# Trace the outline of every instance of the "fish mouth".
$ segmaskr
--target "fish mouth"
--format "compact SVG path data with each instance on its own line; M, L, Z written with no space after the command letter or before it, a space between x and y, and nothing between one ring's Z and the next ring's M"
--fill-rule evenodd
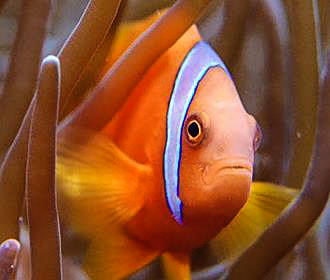
M227 176L245 176L252 177L253 170L253 166L250 161L249 161L245 159L229 159L227 160L222 160L215 162L211 168L212 170L213 171L208 174L210 175L214 174L213 175L215 179L216 178Z
M217 172L218 176L219 174L230 173L246 173L251 174L252 172L252 167L249 165L233 164L235 165L232 165L224 166L218 169Z
M219 179L221 179L224 177L233 177L231 176L247 177L252 180L253 166L251 162L245 159L225 159L223 160L218 160L206 166L205 166L202 178L204 183L208 185L213 183Z
M253 169L252 165L248 160L244 159L230 159L226 160L222 160L216 163L214 163L217 175L228 173L245 173L252 174Z

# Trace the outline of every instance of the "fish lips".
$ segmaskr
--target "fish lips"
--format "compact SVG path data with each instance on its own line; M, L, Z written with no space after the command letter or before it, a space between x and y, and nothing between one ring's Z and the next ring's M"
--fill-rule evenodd
M202 178L203 182L207 185L214 185L220 178L220 180L227 176L237 176L242 177L246 176L248 179L252 180L253 168L253 164L249 160L243 159L227 159L223 160L216 161L211 164L206 165L203 171Z

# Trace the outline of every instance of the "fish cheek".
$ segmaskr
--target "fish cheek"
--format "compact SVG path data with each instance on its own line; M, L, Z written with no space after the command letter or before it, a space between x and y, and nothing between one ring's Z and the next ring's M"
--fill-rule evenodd
M202 161L203 155L203 147L195 148L197 147L190 147L188 143L183 143L182 150L182 154L180 170L180 192L179 196L182 201L183 205L183 211L184 221L189 216L193 216L195 212L201 211L200 206L200 201L203 200L203 180L202 175L207 165Z
M194 223L203 224L208 224L210 219L215 228L220 228L229 222L238 212L245 203L247 199L251 182L251 178L243 174L230 174L218 178L216 174L212 175L214 170L213 166L214 162L209 157L210 156L209 142L208 145L196 149L183 144L182 149L182 158L180 172L180 198L183 204L183 219L185 223L190 224ZM205 180L205 178L211 179L213 180Z
M190 113L185 123L181 146L180 181L180 199L182 200L184 210L188 207L197 211L201 211L201 202L206 200L205 184L203 176L212 157L211 144L213 138L212 133L212 125L209 116L201 110L199 111L195 110L195 112ZM197 145L190 143L187 134L187 125L189 121L196 119L201 123L203 136L201 140ZM187 211L183 210L187 214Z

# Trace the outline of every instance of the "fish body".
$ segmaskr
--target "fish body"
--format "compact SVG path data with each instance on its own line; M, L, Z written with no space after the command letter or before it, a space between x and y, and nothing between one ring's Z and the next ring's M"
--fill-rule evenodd
M166 139L166 121L170 101L178 71L187 54L202 40L195 26L185 34L176 45L155 63L133 92L126 104L104 131L122 151L139 162L151 166L150 178L143 187L147 189L144 207L126 226L129 232L149 245L167 250L190 250L208 240L230 221L247 199L252 174L253 154L250 150L245 154L240 153L247 146L252 146L255 132L252 122L250 129L250 118L242 106L231 78L221 67L211 68L200 83L190 107L187 116L199 113L208 114L214 104L212 114L216 117L210 125L215 126L228 122L227 117L239 122L234 124L247 131L242 132L236 131L238 138L245 137L244 132L249 136L248 145L241 140L237 145L244 147L225 155L217 152L223 140L211 139L205 139L202 147L194 149L182 139L182 154L180 175L184 217L182 224L178 223L169 209L164 186L164 154ZM204 181L201 175L206 173L207 166L222 157L224 165L227 158L234 163L236 157L251 169L249 173L241 175L243 182L243 192L237 191L237 200L232 199L230 207L235 209L227 212L218 207L219 203L225 208L226 198L222 201L212 202L214 191L211 182L209 190L203 190ZM196 186L192 191L187 189L192 187L187 182L195 182ZM193 204L201 203L200 210ZM212 148L211 142L218 142ZM180 116L184 112L175 112ZM197 168L197 176L193 176ZM231 105L226 108L226 102ZM198 172L201 168L205 172ZM202 50L211 51L206 48Z
M207 43L203 41L194 25L163 55L153 64L135 88L122 108L102 131L84 132L83 128L68 128L70 136L59 140L59 154L57 164L60 197L68 214L67 218L74 228L90 237L92 241L86 257L86 270L92 279L118 279L126 276L146 264L159 255L164 254L165 269L170 279L189 279L189 256L192 250L204 244L214 237L233 220L248 200L252 181L254 154L260 142L261 132L254 118L245 111L231 77L222 61ZM87 142L81 141L84 133L90 134ZM287 201L279 207L283 208Z

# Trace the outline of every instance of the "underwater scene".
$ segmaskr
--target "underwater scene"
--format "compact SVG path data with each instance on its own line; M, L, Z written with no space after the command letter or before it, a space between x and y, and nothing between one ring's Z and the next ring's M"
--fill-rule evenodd
M255 280L330 280L330 2L326 0L148 0L0 0L0 280L103 280L107 279L154 280Z

